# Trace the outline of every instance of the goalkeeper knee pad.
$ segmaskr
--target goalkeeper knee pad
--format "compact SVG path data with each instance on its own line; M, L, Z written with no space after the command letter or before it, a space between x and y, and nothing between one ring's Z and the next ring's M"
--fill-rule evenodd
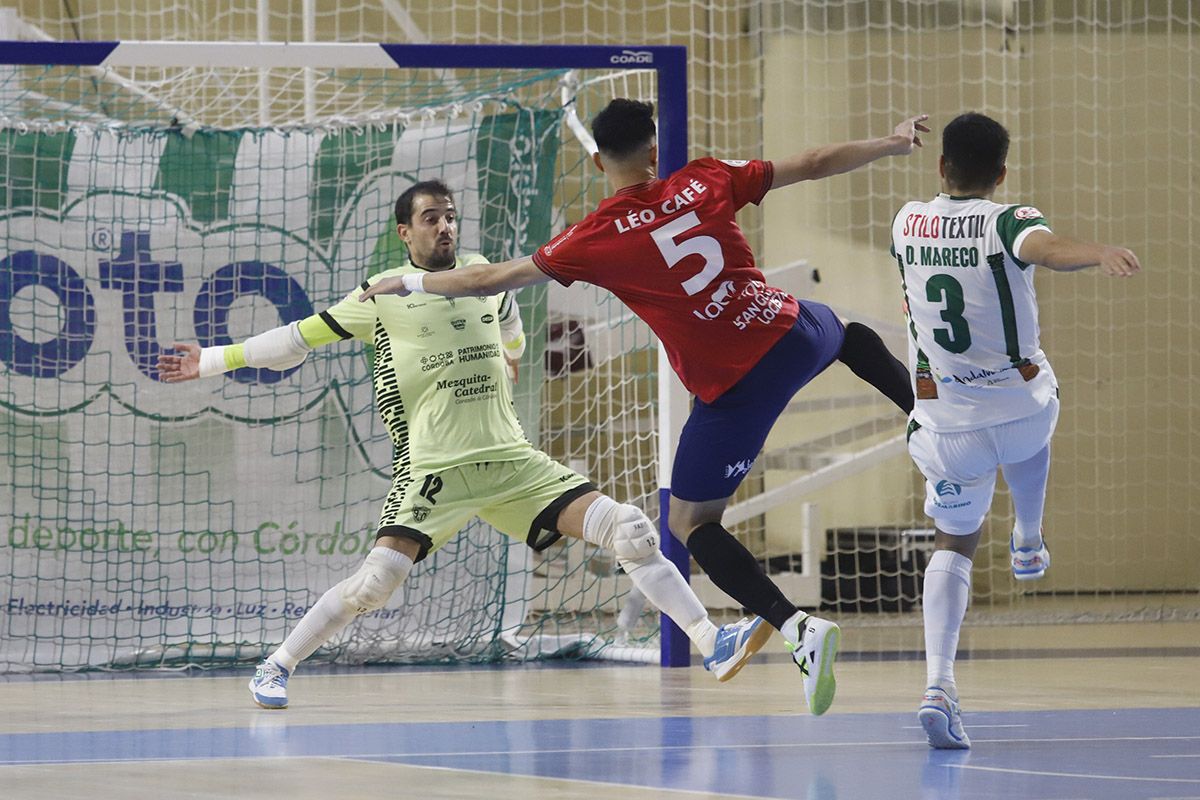
M639 508L626 504L619 504L611 498L603 496L592 503L585 512L583 534L586 541L613 552L620 562L638 562L651 556L659 550L659 536L652 523Z
M375 547L370 552L357 572L341 584L340 599L358 615L384 607L393 592L403 583L414 563L407 556L385 547Z

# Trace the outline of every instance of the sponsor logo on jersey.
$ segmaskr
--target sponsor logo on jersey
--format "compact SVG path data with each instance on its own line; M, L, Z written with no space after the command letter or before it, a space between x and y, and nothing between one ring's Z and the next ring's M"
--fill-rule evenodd
M422 506L413 506L412 511L412 517L418 523L426 520L431 512L430 508Z
M749 473L755 459L751 458L749 459L743 459L725 466L724 475L726 479L743 476Z
M961 494L962 489L961 485L950 482L947 480L940 480L935 486L935 491L939 497L952 496L957 496Z
M725 280L719 285L718 289L711 294L710 301L701 310L693 310L693 314L701 319L710 320L718 318L724 311L734 296L735 290L735 283L731 280Z
M1025 206L1017 209L1014 213L1014 218L1018 220L1027 220L1036 219L1042 217L1043 215L1039 210L1034 207Z
M624 49L619 54L615 54L609 58L610 63L616 65L639 64L653 64L653 53L649 51Z
M428 372L435 369L439 369L455 363L453 350L444 352L420 356L421 372Z
M732 160L720 159L721 162L729 166L734 167L743 167L751 163L747 160Z
M466 323L466 318L457 318L450 320L450 322L455 331L461 331L465 329Z
M487 324L491 324L494 320L494 316L491 314L484 314L480 319L482 323Z
M410 302L405 305L409 309L413 309L423 307L427 304L423 302L418 303Z

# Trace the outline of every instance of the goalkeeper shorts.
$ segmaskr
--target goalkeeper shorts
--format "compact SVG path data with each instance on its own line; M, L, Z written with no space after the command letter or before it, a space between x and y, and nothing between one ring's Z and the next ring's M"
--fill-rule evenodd
M542 550L561 537L556 528L558 514L571 500L596 489L587 478L554 461L543 452L530 448L528 458L467 464L431 473L418 473L393 482L381 514L377 535L398 535L415 539L422 544L419 561L449 541L476 516L509 536L525 540L533 549Z

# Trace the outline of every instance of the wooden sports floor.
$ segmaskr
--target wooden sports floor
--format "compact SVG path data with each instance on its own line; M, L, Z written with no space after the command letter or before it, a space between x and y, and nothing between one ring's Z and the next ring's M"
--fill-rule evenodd
M836 703L827 715L814 719L805 711L799 673L776 640L730 683L719 684L701 670L603 664L551 664L469 668L300 668L290 682L291 708L269 712L253 705L245 685L253 670L0 678L0 799L80 798L318 798L490 798L526 800L545 798L793 798L825 800L1010 798L1024 800L1195 800L1200 797L1200 622L966 628L957 671L966 725L974 746L969 752L932 751L914 717L925 679L919 628L846 628Z

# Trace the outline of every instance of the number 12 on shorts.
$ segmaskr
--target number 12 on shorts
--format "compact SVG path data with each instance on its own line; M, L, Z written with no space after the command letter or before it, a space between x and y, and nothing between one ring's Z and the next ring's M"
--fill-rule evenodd
M423 485L418 494L424 498L432 505L436 505L435 495L443 489L443 481L438 475L430 474L425 477Z

